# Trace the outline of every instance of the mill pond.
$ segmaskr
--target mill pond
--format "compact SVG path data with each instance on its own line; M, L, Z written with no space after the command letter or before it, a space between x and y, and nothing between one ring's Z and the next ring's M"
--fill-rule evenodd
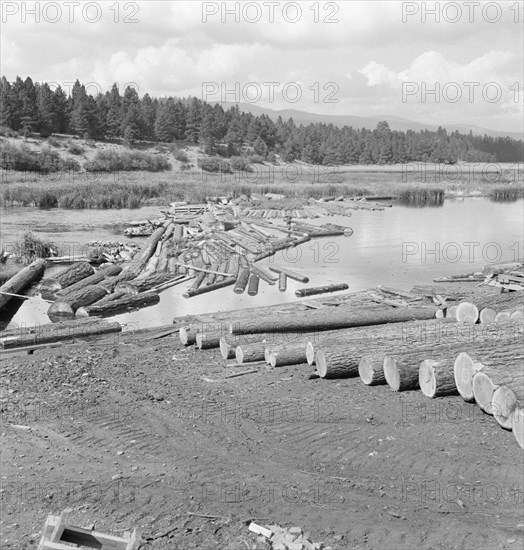
M478 271L486 264L504 261L514 261L523 256L524 221L522 216L524 200L520 199L514 202L494 202L484 197L446 199L441 207L408 207L393 202L393 206L380 211L355 210L351 217L331 216L329 222L353 228L352 236L335 236L315 238L296 248L281 251L260 263L269 266L273 264L295 269L308 275L312 286L343 282L348 284L350 292L368 289L382 284L408 290L414 285L428 283L434 278ZM54 242L67 254L76 255L90 241L127 241L123 230L135 220L159 218L159 206L148 206L137 209L107 210L48 210L29 207L4 208L0 212L3 241L6 247L30 229L38 237ZM303 286L290 279L287 293L281 293L275 286L261 285L258 296L238 295L231 299L231 288L218 290L209 295L196 296L189 299L182 298L183 291L191 282L161 292L159 305L116 316L115 320L144 328L170 324L175 316L261 306L296 301L294 291ZM30 325L50 323L46 312L50 304L39 297L33 297L14 309L10 304L10 323ZM308 220L312 225L321 225L326 219ZM132 241L141 245L146 239L139 237Z

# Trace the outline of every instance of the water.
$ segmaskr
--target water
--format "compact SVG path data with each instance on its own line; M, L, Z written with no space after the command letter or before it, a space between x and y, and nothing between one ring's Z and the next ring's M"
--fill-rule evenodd
M263 260L262 265L279 265L302 272L310 277L309 287L346 281L351 291L365 290L381 284L408 290L414 285L431 283L433 278L481 270L484 265L523 257L524 199L511 203L495 203L480 197L461 200L447 200L442 207L415 208L396 205L381 212L356 210L351 217L332 217L326 221L354 228L352 237L328 237L316 239L298 248L280 252L272 259ZM80 253L83 245L92 240L125 240L122 231L130 221L159 217L159 207L146 207L141 209L101 211L42 210L31 208L4 209L0 211L3 244L11 242L30 229L37 235L60 243L68 242L72 252ZM305 286L288 279L288 291L283 293L261 281L259 296L235 295L231 287L186 300L181 295L191 282L163 291L160 303L156 306L117 316L116 320L143 328L171 323L175 316L274 304L295 301L294 291ZM41 324L49 322L46 313L48 304L39 298L25 302L12 317L12 323ZM314 220L315 225L327 220Z

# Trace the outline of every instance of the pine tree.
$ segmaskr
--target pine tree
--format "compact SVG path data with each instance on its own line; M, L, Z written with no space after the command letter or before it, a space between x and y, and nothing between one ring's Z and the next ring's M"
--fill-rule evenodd
M46 82L37 88L38 98L38 131L42 137L48 137L53 133L56 123L54 116L53 101L53 93Z
M106 123L106 138L113 139L122 136L122 125L123 121L122 112L122 99L119 92L118 85L114 82L110 92L106 94L108 101L108 109Z
M144 138L144 121L142 117L142 113L140 101L138 94L133 87L128 86L125 91L122 103L122 127L121 129L123 137L129 142L131 143Z
M187 140L193 143L198 143L199 139L202 122L201 104L197 98L193 98L191 102L187 111L185 136Z

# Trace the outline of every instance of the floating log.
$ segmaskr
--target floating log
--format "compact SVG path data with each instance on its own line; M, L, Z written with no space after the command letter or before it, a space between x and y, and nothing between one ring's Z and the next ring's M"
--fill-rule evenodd
M118 283L115 288L116 292L122 291L126 294L135 295L139 293L147 291L157 286L179 277L173 277L173 275L169 273L154 273L147 277L138 279L134 279L130 281Z
M136 295L128 295L121 298L104 303L99 305L95 303L95 304L85 307L81 307L75 312L78 317L113 315L124 311L146 307L157 304L160 300L159 294L149 291Z
M62 315L69 316L74 316L77 309L84 306L88 306L96 302L102 298L107 294L107 290L99 285L91 285L74 292L66 295L55 301L49 308L47 312L48 316L51 317Z
M1 339L1 344L4 349L9 349L38 344L44 344L57 342L81 337L85 337L118 332L122 331L121 325L116 322L111 322L89 319L90 320L63 322L45 325L22 330Z
M309 283L309 277L305 276L293 271L283 268L275 266L269 266L269 270L279 274L283 274L292 279L302 283Z
M278 279L278 277L273 277L270 273L260 266L257 266L253 264L251 264L250 268L251 272L261 279L263 280L270 285L275 285L275 283Z
M251 273L248 284L248 295L252 296L256 296L258 294L259 288L259 283L260 279L259 278L256 274L252 273Z
M0 309L6 305L11 299L13 294L20 294L22 290L23 290L43 275L45 268L45 259L37 259L28 266L24 268L3 284L0 288Z
M245 290L249 280L251 273L249 267L241 267L238 277L235 283L234 292L237 294L242 294Z
M243 364L249 362L261 361L265 359L265 352L266 344L263 342L257 342L259 343L237 346L235 354L236 359L238 364Z
M94 268L88 262L84 261L73 264L53 277L43 280L40 286L43 291L50 292L55 292L68 287L89 276L94 274L95 272Z
M300 364L306 363L306 354L305 345L297 346L283 348L276 350L270 351L269 358L269 364L273 367L277 367Z
M344 283L335 284L319 287L314 287L306 289L300 289L294 292L297 297L303 297L335 292L348 289L350 286Z
M89 286L99 284L107 278L120 274L122 270L122 266L115 264L110 264L105 267L101 268L95 273L62 290L59 291L55 294L59 297L63 297Z
M524 450L524 407L520 404L513 413L512 418L512 429L515 439L520 447Z
M287 275L284 273L280 273L279 276L278 286L280 292L286 292L287 288Z
M221 281L212 284L207 286L202 286L196 289L190 289L183 294L183 298L188 298L211 292L220 289L233 285L236 281L236 277L228 277Z
M521 344L517 345L507 345L502 349L500 349L498 355L481 359L482 368L474 374L472 383L473 393L476 402L484 412L497 416L501 416L500 424L506 422L506 428L508 419L504 419L501 415L501 411L494 406L493 395L497 388L506 384L516 388L522 383L524 375L523 369L524 359L524 352Z
M391 323L435 318L437 307L404 308L388 309L376 307L368 307L355 311L354 307L346 305L340 305L336 308L330 308L329 313L323 309L310 311L305 315L303 311L284 314L270 314L263 317L256 318L245 324L230 323L230 332L236 334L243 334L269 332L293 332L308 331L313 332L334 329Z
M431 359L424 359L420 365L419 372L419 385L424 395L431 398L458 394L454 378L453 362L448 359L438 361Z
M94 303L97 305L101 305L121 298L127 295L123 292L121 291L117 291L119 292L114 292L106 295L96 302Z

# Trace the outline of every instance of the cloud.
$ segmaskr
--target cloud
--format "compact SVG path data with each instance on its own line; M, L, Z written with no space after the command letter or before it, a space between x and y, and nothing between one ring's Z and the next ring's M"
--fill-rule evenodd
M364 75L367 79L367 84L372 87L377 86L387 86L394 87L398 86L399 79L399 75L392 70L387 68L385 65L378 63L374 61L370 61L361 69L358 72Z

